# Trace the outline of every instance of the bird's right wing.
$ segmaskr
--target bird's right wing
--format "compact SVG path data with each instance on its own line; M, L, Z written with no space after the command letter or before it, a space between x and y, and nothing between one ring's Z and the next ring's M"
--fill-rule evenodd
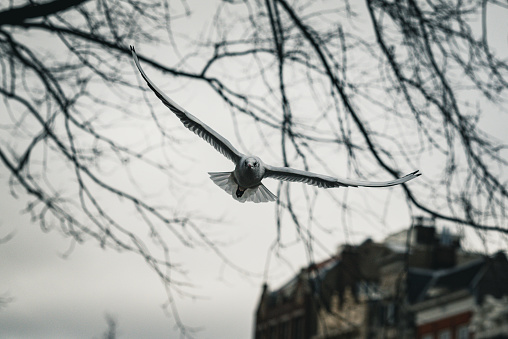
M347 186L356 187L360 186L367 187L388 187L404 183L421 175L418 170L403 177L394 180L378 182L344 179L314 173L286 167L277 167L266 165L264 177L270 177L276 179L295 182L300 182L325 188L339 187L342 186L349 187Z
M133 46L130 46L135 63L139 71L149 87L155 94L181 121L187 128L202 138L214 147L218 151L236 164L243 155L243 154L234 148L230 142L204 123L181 107L166 95L150 80L141 67L138 57Z

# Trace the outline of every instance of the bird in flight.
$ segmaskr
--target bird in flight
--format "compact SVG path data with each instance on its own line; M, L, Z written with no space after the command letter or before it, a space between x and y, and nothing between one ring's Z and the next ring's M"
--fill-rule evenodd
M343 187L388 187L404 183L417 177L421 174L418 170L398 179L381 182L375 182L345 179L328 176L286 167L277 167L266 164L258 157L241 153L225 138L176 103L165 94L150 80L141 67L138 57L133 46L130 46L133 58L140 73L148 86L163 103L180 119L184 126L202 138L235 164L235 169L230 172L209 172L211 180L239 202L251 201L256 203L274 201L278 198L261 183L264 178L271 178L294 182L300 182L324 188Z

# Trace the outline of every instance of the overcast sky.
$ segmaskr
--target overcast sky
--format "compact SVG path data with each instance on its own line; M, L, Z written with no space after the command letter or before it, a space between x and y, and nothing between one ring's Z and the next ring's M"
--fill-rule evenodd
M76 246L68 258L63 259L61 255L68 250L71 242L56 231L43 232L37 223L32 223L29 215L22 213L27 201L22 198L15 199L8 193L6 169L0 166L0 178L3 188L0 192L0 238L14 231L14 238L0 246L0 296L11 300L0 311L0 338L100 338L107 329L106 315L112 316L117 322L118 338L179 338L179 333L174 321L165 314L162 307L166 300L166 294L160 281L139 256L102 249L95 243L89 242ZM232 170L230 162L204 142L195 137L193 144L185 144L185 151L199 159L195 168L189 169L189 173L203 187L198 195L184 197L185 203L194 205L209 215L218 210L225 223L210 225L208 230L228 243L223 246L224 253L238 265L253 273L249 277L227 266L207 248L173 248L188 273L188 280L194 285L189 289L195 297L179 296L175 302L185 325L199 327L196 338L251 338L254 313L261 291L269 249L276 236L274 204L240 204L229 197L209 180L206 172ZM409 226L409 217L402 201L396 197L403 192L398 188L391 188L393 203L387 212L388 225L372 225L363 220L353 220L354 226L346 229L334 226L332 234L317 231L326 250L316 249L316 260L322 260L335 251L336 246L347 241L356 243L370 236L379 241L389 234ZM199 100L192 100L193 94L180 94L179 103L184 106L192 105L190 110L197 116L213 107L216 114L213 121L202 119L233 141L234 132L222 102L203 87ZM285 259L290 258L290 267L276 258L271 258L268 280L271 286L278 287L308 262L303 246L296 245L285 250ZM482 123L487 131L508 143L506 116L492 111ZM505 50L508 40L506 14L493 19L498 25L499 50ZM337 225L336 214L330 212L328 222ZM272 181L266 184L273 192L276 188L276 183ZM132 82L140 81L133 72ZM160 76L153 74L153 80L160 80ZM474 240L465 245L473 247ZM372 208L385 208L381 204ZM282 232L295 232L291 229Z

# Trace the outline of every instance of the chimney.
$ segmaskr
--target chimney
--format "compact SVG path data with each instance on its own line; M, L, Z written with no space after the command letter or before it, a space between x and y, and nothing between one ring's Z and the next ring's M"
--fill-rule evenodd
M416 233L416 244L424 245L428 245L428 246L432 245L435 241L436 235L435 222L435 218L428 218L421 216L413 217L413 222L414 230Z
M411 253L409 259L409 265L412 267L430 269L434 268L434 249L437 241L436 236L435 219L421 216L413 217L413 231L415 235L413 239Z
M457 261L457 253L458 243L453 242L452 236L448 228L444 227L442 232L436 245L434 250L433 261L433 269L439 269L450 268L455 266Z

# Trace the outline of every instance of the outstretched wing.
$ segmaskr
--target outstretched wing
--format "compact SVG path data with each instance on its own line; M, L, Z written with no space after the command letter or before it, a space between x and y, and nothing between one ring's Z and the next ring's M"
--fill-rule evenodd
M314 185L319 187L328 188L344 186L359 187L357 186L370 187L388 187L404 183L421 175L418 170L401 178L389 181L379 182L374 182L355 180L343 179L309 172L286 167L276 167L265 165L266 168L264 177L268 177L288 181L305 183L310 185Z
M221 153L236 164L243 155L243 154L234 148L230 142L204 123L181 107L161 91L157 87L148 77L142 69L137 55L133 46L130 46L135 63L139 71L149 87L155 94L181 121L187 128L205 140Z

